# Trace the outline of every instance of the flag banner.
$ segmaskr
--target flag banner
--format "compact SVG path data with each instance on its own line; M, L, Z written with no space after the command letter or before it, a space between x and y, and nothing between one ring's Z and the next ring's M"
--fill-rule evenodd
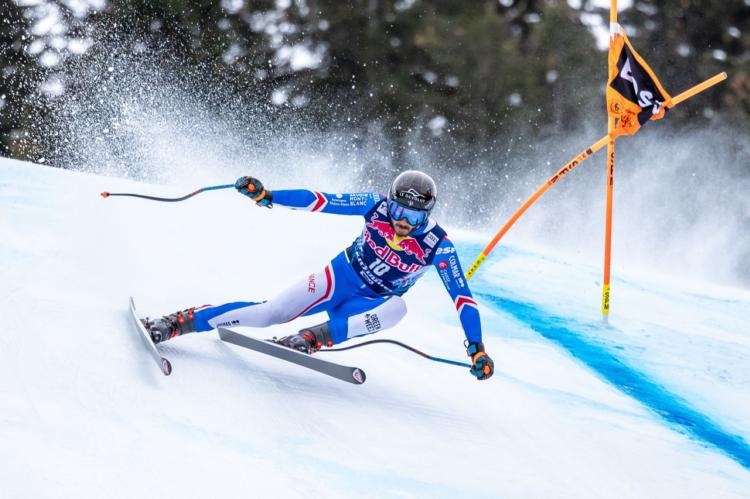
M609 55L609 77L606 93L608 115L616 119L614 136L635 134L642 125L650 120L662 119L666 111L665 103L672 99L664 89L654 73L644 60L633 48L621 27L613 36L610 44Z

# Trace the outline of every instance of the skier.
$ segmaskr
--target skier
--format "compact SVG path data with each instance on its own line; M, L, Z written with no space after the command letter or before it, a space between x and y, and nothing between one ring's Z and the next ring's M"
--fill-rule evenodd
M330 194L302 189L269 191L256 177L244 176L236 181L235 188L260 206L271 208L274 204L307 211L363 216L366 222L363 231L346 250L337 255L325 268L292 286L273 299L261 302L236 302L183 310L152 321L144 320L154 342L158 343L186 333L208 331L221 326L265 327L320 312L327 312L330 320L276 340L278 344L311 354L326 346L331 346L355 337L394 327L406 313L406 305L401 296L420 278L430 265L435 266L456 307L464 331L466 351L472 362L470 372L480 380L488 379L494 373L494 362L484 350L479 313L458 260L455 248L442 228L429 216L436 203L436 184L426 173L410 170L397 175L387 196L372 192Z

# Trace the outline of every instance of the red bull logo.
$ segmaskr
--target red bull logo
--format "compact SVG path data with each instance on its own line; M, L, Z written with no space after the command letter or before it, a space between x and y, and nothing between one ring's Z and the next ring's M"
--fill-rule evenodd
M371 228L376 230L380 236L384 237L386 240L393 241L395 238L395 231L389 221L381 221L373 218L370 223L367 223L367 227Z
M394 267L403 272L413 273L419 271L423 268L422 264L403 262L399 254L395 251L387 244L384 246L378 246L375 241L373 241L369 231L364 231L364 239L366 243L375 253L379 258L389 266Z
M403 251L408 255L414 256L422 265L426 265L426 257L430 250L422 247L416 239L408 236L395 243L395 231L389 221L385 221L377 220L376 214L367 225L367 227L375 230L381 237L385 238L387 243L390 248L396 251ZM375 243L371 241L369 233L365 230L365 236L368 243L374 249L376 248Z
M425 258L426 256L425 249L424 251L415 238L407 237L397 243L400 248L408 255L412 255L416 257L419 262L424 265L426 262Z

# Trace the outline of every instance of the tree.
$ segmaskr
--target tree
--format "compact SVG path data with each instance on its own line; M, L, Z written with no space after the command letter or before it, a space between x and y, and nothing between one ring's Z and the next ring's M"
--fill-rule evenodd
M42 78L42 71L24 49L28 31L28 24L23 15L23 9L12 2L0 3L0 15L2 19L0 23L0 92L0 132L2 136L2 147L5 155L22 158L28 157L29 144L25 138L26 130L29 125L28 101L37 90L38 85Z

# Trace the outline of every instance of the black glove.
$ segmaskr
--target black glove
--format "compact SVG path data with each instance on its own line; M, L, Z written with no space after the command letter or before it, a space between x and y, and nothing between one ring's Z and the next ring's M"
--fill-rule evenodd
M484 346L482 342L476 343L467 343L467 353L472 360L472 366L469 372L480 380L485 380L491 377L494 372L494 362L484 350Z
M270 208L272 207L272 192L265 189L261 181L250 176L244 176L237 179L235 183L235 187L240 193L249 197L259 206L262 206Z

